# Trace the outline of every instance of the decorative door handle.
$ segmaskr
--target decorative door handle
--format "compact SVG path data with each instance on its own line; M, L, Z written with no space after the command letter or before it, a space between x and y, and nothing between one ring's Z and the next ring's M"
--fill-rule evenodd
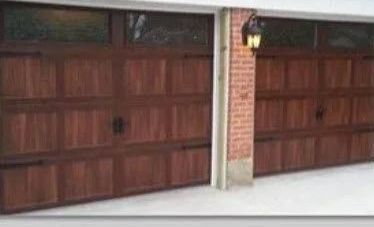
M123 119L124 118L119 117L115 117L112 122L112 128L113 132L115 135L122 134L124 133L125 127L125 123Z
M318 120L322 120L324 116L325 112L327 108L321 105L319 105L315 114L316 119Z
M118 118L113 118L112 125L112 130L114 135L117 135L119 133L118 122Z
M124 132L124 125L125 125L123 120L120 116L120 118L118 118L118 132L119 134L123 134Z

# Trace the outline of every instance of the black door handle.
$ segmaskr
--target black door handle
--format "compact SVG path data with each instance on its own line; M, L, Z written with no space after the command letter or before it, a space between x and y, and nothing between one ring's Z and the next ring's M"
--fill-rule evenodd
M327 107L323 107L322 110L322 114L321 118L323 119L326 111L327 109Z
M117 118L114 118L112 122L112 126L113 134L116 135L119 133L119 123L118 125L119 121L119 118L115 117Z
M124 122L122 118L120 118L122 117L118 118L118 132L119 134L123 134L124 132Z
M316 120L320 120L321 116L321 112L320 107L318 107L315 113L315 116Z
M324 116L326 109L327 108L321 105L319 105L315 114L316 119L318 120L322 120Z
M119 117L115 117L112 122L112 127L113 133L116 135L125 133L124 132L125 127L125 123L123 119L124 118Z

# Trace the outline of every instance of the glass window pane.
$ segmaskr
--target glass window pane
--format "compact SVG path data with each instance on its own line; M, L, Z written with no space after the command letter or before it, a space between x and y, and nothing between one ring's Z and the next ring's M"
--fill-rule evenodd
M135 13L133 12L128 14L127 29L127 34L129 42L134 43L161 45L186 45L190 44L195 45L206 45L208 42L208 22L206 17L191 15L164 14L146 13Z
M305 21L294 21L278 19L261 19L260 24L263 30L263 36L261 47L297 47L312 48L314 47L315 31L315 26L313 22Z
M366 48L370 46L370 36L369 31L366 26L362 25L358 25L336 24L330 24L326 26L327 34L327 45L331 47L338 48Z
M109 18L108 13L93 11L70 9L58 9L35 7L26 7L8 6L4 8L5 36L5 40L25 40L38 41L45 40L49 41L78 42L108 42L109 36Z

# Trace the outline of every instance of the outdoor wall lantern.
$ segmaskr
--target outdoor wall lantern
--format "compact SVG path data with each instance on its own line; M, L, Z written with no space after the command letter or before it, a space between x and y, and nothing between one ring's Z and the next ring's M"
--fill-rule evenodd
M253 53L255 53L258 48L260 47L261 39L261 33L262 31L260 26L259 25L256 14L256 11L253 10L252 13L248 19L244 24L242 28L242 33L243 45L249 48L252 52Z

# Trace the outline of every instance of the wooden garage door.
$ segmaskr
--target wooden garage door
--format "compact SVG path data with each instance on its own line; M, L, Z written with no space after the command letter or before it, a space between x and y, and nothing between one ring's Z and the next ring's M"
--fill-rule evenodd
M287 171L336 165L360 161L372 160L374 156L374 139L373 135L374 123L374 98L373 94L374 64L373 58L364 51L354 51L316 50L311 46L309 50L304 48L300 50L293 48L279 50L275 53L270 49L260 51L257 57L256 74L255 140L254 154L255 168L255 174L260 175ZM320 40L328 36L328 32L322 29L331 25L326 23L319 31L325 35ZM297 22L288 23L290 29ZM271 44L270 37L267 41Z
M1 212L11 212L109 198L131 194L195 184L208 183L210 178L210 165L212 66L211 16L203 15L188 15L136 12L114 12L69 8L57 8L29 5L7 5L2 8L3 29L0 50L1 96L1 165L0 184Z

